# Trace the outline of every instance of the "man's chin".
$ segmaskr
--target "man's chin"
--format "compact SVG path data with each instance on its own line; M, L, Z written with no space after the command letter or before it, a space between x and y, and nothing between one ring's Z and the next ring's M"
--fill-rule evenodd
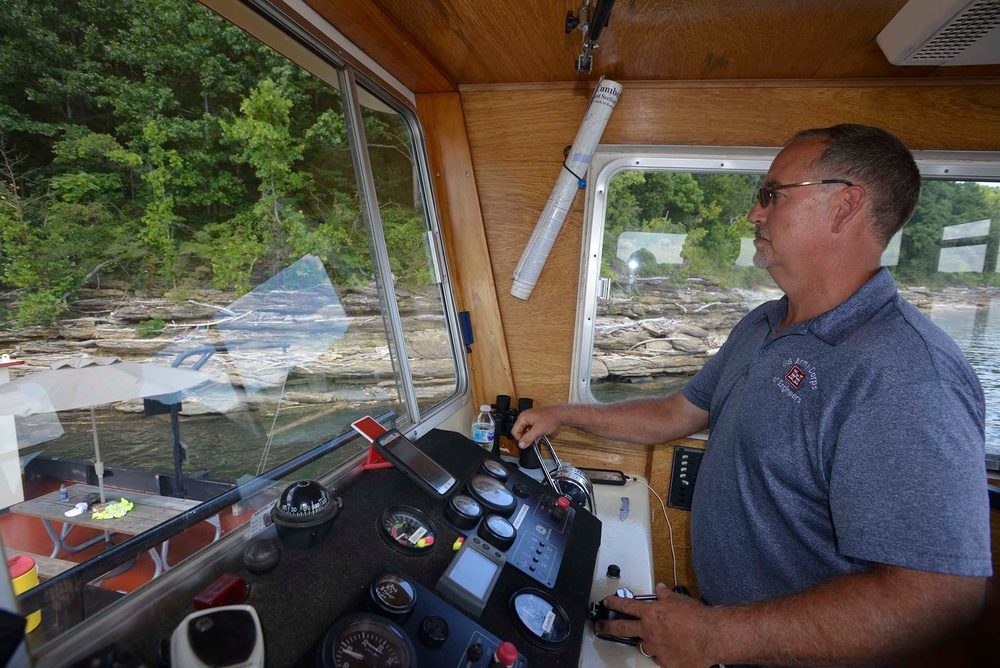
M761 250L757 250L754 255L752 261L754 266L766 270L770 268L771 264L771 259L769 255Z

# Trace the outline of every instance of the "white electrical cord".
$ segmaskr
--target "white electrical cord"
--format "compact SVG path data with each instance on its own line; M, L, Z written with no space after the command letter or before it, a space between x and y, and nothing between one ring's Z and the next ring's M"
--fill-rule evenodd
M628 476L629 478L646 486L652 494L656 497L660 504L668 527L669 542L670 546L672 560L673 574L673 584L675 588L678 584L676 557L672 527L665 505L662 499L654 489L649 484L635 476Z

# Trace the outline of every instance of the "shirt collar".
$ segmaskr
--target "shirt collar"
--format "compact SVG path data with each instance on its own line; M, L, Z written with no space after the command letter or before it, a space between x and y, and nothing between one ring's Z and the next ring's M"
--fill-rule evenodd
M836 307L804 323L788 328L788 333L807 328L818 338L830 345L837 345L841 340L868 320L880 309L897 296L898 292L888 268L882 267L876 274L845 301ZM787 311L787 295L768 303L762 307L759 319L766 318L772 332L776 332Z

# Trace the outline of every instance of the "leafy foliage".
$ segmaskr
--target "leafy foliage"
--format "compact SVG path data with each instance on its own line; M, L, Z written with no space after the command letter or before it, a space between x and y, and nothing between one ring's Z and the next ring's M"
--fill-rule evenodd
M627 283L633 271L617 253L621 235L627 232L648 232L683 235L682 264L660 262L648 248L639 248L629 259L635 261L634 277L660 277L678 282L694 277L707 278L721 285L750 287L767 282L766 273L750 266L736 266L741 240L753 237L754 226L747 218L758 183L758 177L730 174L703 174L625 171L615 176L609 186L601 271L602 276ZM1000 278L995 271L1000 243L1000 188L990 188L977 182L924 181L917 209L901 235L899 263L894 269L897 279L906 284L923 284L938 288L947 285L1000 285ZM940 268L945 227L986 220L991 220L990 232L980 239L962 240L954 245L982 244L987 249L982 271L955 272Z
M309 252L322 258L334 280L349 285L367 283L372 273L368 242L339 92L292 64L198 4L187 0L6 0L0 22L0 284L17 290L16 318L23 324L50 322L69 307L75 291L98 274L159 291L211 282L217 288L244 290ZM397 281L427 282L426 260L413 261L424 243L422 209L416 195L408 133L396 114L370 113L363 120L386 231L391 240Z

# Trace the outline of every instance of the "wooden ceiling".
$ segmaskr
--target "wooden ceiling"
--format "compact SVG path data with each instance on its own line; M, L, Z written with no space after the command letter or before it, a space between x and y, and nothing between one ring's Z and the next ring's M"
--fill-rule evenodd
M617 0L595 56L592 73L578 73L573 64L581 48L581 31L564 34L566 11L578 11L581 0L306 0L328 21L416 93L440 92L485 85L594 81L603 76L621 81L647 81L857 79L1000 76L1000 65L965 67L896 67L887 62L875 38L907 0Z

